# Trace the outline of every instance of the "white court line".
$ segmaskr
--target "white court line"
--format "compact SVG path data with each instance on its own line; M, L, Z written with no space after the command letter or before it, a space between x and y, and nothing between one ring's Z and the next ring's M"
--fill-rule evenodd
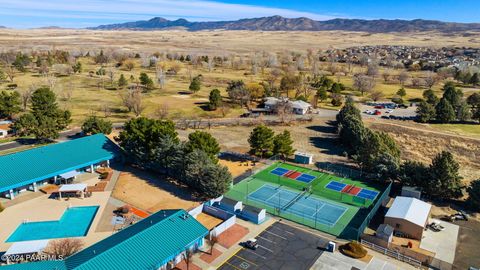
M262 248L272 253L274 253L274 251L265 247L261 245L258 245L258 247Z
M282 239L286 240L288 239L284 237L279 235L266 230L264 232L271 234Z
M251 251L248 249L242 249L244 250L261 258L265 260L267 259L267 258L256 253Z
M273 244L277 243L269 239L265 238L261 236L258 236L258 238L260 238L271 243L275 243Z

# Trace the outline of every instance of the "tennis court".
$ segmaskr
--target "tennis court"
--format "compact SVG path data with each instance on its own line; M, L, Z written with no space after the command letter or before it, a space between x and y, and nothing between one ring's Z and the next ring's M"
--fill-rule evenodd
M377 201L381 190L385 189L384 185L359 181L330 174L309 168L298 166L290 163L276 162L233 186L225 195L229 198L244 202L244 204L266 209L271 214L282 217L307 226L338 236L346 234L356 234L352 226L360 226L369 212L370 207ZM350 186L347 192L341 192L348 185Z
M373 201L377 196L380 192L370 190L365 188L356 187L356 186L338 182L336 181L330 181L325 187L325 188L333 190L339 192L347 193L361 198L364 199Z
M281 176L299 181L306 183L310 183L318 177L305 173L299 172L295 170L289 170L281 167L277 167L270 172L270 173L275 175L277 176Z
M340 205L337 205L305 194L307 192L297 192L266 184L248 195L248 198L257 202L266 204L277 209L294 214L299 215L330 227L333 227L344 213L346 212L347 208Z

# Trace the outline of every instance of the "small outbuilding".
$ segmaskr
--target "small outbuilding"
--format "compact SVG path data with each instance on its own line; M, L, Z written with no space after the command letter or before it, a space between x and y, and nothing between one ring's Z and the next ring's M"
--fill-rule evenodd
M425 228L428 222L432 205L415 198L398 196L395 199L392 205L385 216L384 223L393 227L394 231L402 236L414 239L421 240Z
M301 100L291 101L291 105L293 113L300 115L304 115L308 113L311 110L312 106L312 105L304 101Z
M266 218L266 209L263 209L247 205L245 205L242 210L241 213L241 217L250 221L257 224L261 224Z
M299 164L313 164L313 155L308 153L300 152L299 153L298 151L294 153L295 157L295 162Z
M241 201L238 201L224 197L219 201L214 203L214 206L224 210L230 213L232 213L234 214L242 210L243 206Z
M416 187L404 186L403 188L402 186L401 196L406 197L410 197L418 199L422 198L421 197L421 192L420 188Z
M393 238L394 228L391 226L387 224L382 224L377 228L375 236L378 238L383 240L389 243L391 242Z
M62 193L64 197L69 196L67 197L72 197L72 195L76 197L84 198L87 189L87 185L85 184L80 183L78 184L71 184L63 185L59 188L58 192L59 196L59 199L62 199Z

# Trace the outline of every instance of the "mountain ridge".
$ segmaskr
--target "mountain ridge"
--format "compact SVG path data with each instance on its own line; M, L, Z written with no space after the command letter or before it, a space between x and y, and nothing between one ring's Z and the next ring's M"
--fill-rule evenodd
M191 31L214 30L239 30L262 31L332 31L337 30L361 32L381 33L398 32L414 32L435 31L447 33L466 31L480 31L480 23L460 23L418 19L412 20L403 20L397 19L393 20L381 19L375 20L353 19L343 19L339 18L325 21L317 21L306 17L294 18L287 18L279 16L272 16L270 17L250 18L231 21L216 21L192 22L185 19L170 20L160 17L155 17L149 20L138 21L115 24L102 25L88 28L95 30L139 30L143 31L154 30L165 30L177 28L181 28Z

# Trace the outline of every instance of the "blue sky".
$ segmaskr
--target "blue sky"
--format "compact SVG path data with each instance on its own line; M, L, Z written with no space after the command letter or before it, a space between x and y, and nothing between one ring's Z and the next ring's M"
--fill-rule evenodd
M414 19L418 18L462 22L480 22L480 5L478 0L378 0L363 1L347 0L303 0L285 1L225 0L220 1L200 0L53 0L0 0L0 25L16 28L28 28L46 26L55 26L81 28L102 24L117 23L138 20L143 20L158 16L170 19L184 18L194 21L219 20L231 20L264 16L281 15L287 17L299 17L303 16L319 20L325 20L339 17L343 18L388 19Z

